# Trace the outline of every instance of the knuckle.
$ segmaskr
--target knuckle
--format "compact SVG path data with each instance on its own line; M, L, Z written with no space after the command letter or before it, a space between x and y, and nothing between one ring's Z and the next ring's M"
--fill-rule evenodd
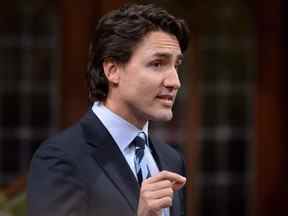
M168 189L168 193L171 197L173 195L173 191L172 188L170 188Z
M166 200L168 205L171 206L172 206L172 198L170 197L165 198L168 200Z
M149 193L148 193L145 191L142 195L142 196L144 199L148 199L149 197Z
M165 180L164 183L165 186L170 186L171 184L171 182L169 180Z
M147 180L146 179L142 182L141 187L142 188L147 186Z
M146 193L144 192L146 191L145 187L141 187L140 190L140 194Z
M162 175L167 176L169 175L169 172L165 170L163 172L162 170Z
M161 173L164 174L168 172L166 170L162 170Z
M148 189L147 191L147 188L143 187L142 189L141 187L140 193L143 194L147 193Z
M150 209L154 209L154 204L150 201L148 202L147 203L147 208Z

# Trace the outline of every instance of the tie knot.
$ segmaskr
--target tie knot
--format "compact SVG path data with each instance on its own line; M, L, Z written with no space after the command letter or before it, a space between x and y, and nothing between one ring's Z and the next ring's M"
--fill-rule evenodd
M137 135L133 141L134 144L136 148L144 149L145 148L146 140L146 135L144 133L140 133L142 134ZM140 137L140 135L145 137L141 138L143 137Z

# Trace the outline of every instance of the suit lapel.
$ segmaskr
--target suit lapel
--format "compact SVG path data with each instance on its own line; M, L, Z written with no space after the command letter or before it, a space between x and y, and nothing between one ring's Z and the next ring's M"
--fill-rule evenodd
M160 171L163 170L169 170L169 165L165 160L165 156L162 149L163 148L163 144L161 144L155 141L154 138L152 141L149 137L149 143L152 145L150 145L154 159L155 159L157 164Z
M155 141L153 141L150 139L149 138L149 143L153 144L151 146L153 156L155 159L157 164L160 171L165 170L174 172L170 165L168 164L170 164L169 160L171 160L171 158L167 158L167 155L164 154L163 148L168 146L163 146L166 144L161 144ZM177 197L174 197L172 206L170 209L170 215L177 215L177 211L179 211L175 208L176 204L176 201Z
M132 209L132 210L136 212L138 203L139 191L139 186L135 177L129 166L117 145L114 141L112 137L107 130L93 112L89 111L86 116L82 119L81 124L88 144L92 145L95 150L92 152L92 156L115 186L120 192L127 201Z

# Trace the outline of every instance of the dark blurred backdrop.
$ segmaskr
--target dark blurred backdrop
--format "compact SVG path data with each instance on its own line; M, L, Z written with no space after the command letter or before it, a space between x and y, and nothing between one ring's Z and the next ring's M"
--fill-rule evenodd
M191 29L191 45L186 55L184 64L180 71L182 88L177 99L172 122L163 124L151 124L151 130L154 135L183 152L186 158L188 179L187 188L187 208L189 216L268 216L288 211L288 194L287 121L287 94L286 79L287 60L283 58L287 55L287 40L284 36L284 7L279 0L170 0L147 1L133 0L128 2L154 3L164 7L172 13L187 20ZM59 0L9 0L1 3L0 12L0 216L26 215L25 190L26 176L33 153L43 140L76 121L87 109L88 103L85 76L89 41L95 24L101 15L129 1L125 0Z

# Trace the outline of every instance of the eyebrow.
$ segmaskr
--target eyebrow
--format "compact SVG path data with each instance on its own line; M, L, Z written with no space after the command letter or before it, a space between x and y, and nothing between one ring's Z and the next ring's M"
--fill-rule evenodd
M164 52L157 52L153 54L154 57L167 58L172 58L172 54ZM183 61L184 56L182 55L184 54L180 54L178 55L177 56L177 61Z

